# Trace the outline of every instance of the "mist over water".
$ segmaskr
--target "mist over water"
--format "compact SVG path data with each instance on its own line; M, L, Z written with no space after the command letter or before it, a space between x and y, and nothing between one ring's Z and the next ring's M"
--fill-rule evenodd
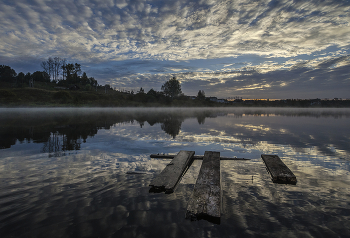
M350 109L311 109L247 108L229 109L221 108L144 108L140 109L122 108L40 108L36 109L0 109L0 237L268 237L350 237L350 197L349 193L350 177L350 137ZM207 151L219 151L222 156L250 158L250 161L221 161L222 210L220 226L203 220L194 222L185 219L186 207L201 165L201 161L194 162L173 194L149 194L149 183L170 161L166 159L152 159L148 156L153 153L164 153L175 154L180 150L194 150L198 156ZM261 154L277 154L298 178L297 186L273 184L260 157Z

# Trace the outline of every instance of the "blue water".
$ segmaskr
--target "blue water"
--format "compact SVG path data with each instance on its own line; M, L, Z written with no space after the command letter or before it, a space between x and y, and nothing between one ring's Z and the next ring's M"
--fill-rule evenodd
M350 237L350 125L350 109L292 109L270 108L204 109L131 109L127 108L83 109L70 108L56 109L0 109L0 237L283 237ZM169 159L152 159L148 156L153 153L175 154L180 150L194 150L197 155L203 155L205 151L219 151L221 156L250 158L250 161L221 161L221 179L222 197L221 220L219 225L205 220L193 221L185 219L186 208L202 162L196 160L182 179L175 192L171 194L149 193L149 183L169 163ZM273 184L260 157L261 154L277 154L299 179L296 185Z

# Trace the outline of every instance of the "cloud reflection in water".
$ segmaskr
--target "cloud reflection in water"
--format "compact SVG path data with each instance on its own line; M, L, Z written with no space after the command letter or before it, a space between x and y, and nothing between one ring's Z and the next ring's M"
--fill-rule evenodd
M138 111L126 109L104 109L90 112L73 109L79 114L70 112L66 115L48 110L48 114L34 120L32 125L28 119L39 113L29 114L22 120L18 113L10 112L16 118L10 120L2 113L0 117L2 124L1 132L16 140L9 148L0 150L0 222L0 230L2 234L20 237L41 235L53 237L84 237L88 236L149 237L159 236L182 237L226 237L234 234L243 237L255 236L292 237L308 236L315 237L326 237L349 236L350 196L350 168L348 139L350 114L348 109L307 109L303 110L273 109L204 109L193 109L189 111L181 109L142 109ZM221 225L217 226L203 221L194 223L184 219L185 210L202 161L195 161L180 183L175 193L169 195L148 193L150 181L170 162L165 159L150 159L149 154L158 152L175 153L181 149L195 150L197 154L204 154L205 150L220 151L222 156L248 157L250 161L221 161L223 204ZM261 153L278 154L299 179L296 186L273 184L260 158ZM40 138L51 138L55 132L62 137L68 137L67 133L71 133L70 138L80 142L80 146L67 149L64 154L53 155L50 151L43 153L42 149L49 141L35 139L40 135L49 135ZM161 126L168 120L181 122L175 125L179 130L175 137ZM26 132L31 128L32 135L21 136L20 131ZM142 174L127 174L128 171L146 172ZM17 130L9 130L17 125Z

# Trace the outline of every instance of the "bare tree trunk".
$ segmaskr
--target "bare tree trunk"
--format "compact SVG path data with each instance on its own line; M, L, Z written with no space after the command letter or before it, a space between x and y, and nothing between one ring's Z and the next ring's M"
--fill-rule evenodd
M54 69L54 61L50 56L49 59L48 58L47 63L49 67L49 72L50 82L51 80L51 76L53 75Z

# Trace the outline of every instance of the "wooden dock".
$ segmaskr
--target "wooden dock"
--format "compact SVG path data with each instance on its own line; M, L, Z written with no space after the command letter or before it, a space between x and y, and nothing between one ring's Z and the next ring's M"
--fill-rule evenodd
M191 165L194 159L201 159L203 160L198 177L189 201L186 212L186 219L197 220L203 219L220 225L221 207L220 160L250 160L243 158L238 158L220 157L220 152L206 151L205 152L204 156L194 156L195 152L193 151L181 151L176 155L152 154L150 158L165 158L172 159L171 161L158 176L151 181L150 185L151 187L150 192L159 192L172 193L175 189L182 177ZM296 184L297 182L296 176L291 171L282 161L277 155L266 155L262 154L261 156L274 183L291 184Z
M169 159L173 159L176 155L157 154L152 154L151 153L150 158L160 158ZM220 160L251 160L247 158L228 157L220 157ZM202 155L194 155L193 158L195 160L203 160L204 156Z
M156 178L152 180L150 184L151 188L150 192L161 192L170 193L174 192L176 186L189 167L193 161L193 157L195 153L194 151L180 151L164 169Z
M296 177L292 172L282 161L277 155L266 155L262 154L261 156L267 168L267 169L271 176L274 183L288 184L292 184L296 185L297 181Z
M186 218L193 220L205 219L214 223L220 223L221 203L220 171L220 152L216 152L206 151L203 160L202 164L194 189L187 207Z

